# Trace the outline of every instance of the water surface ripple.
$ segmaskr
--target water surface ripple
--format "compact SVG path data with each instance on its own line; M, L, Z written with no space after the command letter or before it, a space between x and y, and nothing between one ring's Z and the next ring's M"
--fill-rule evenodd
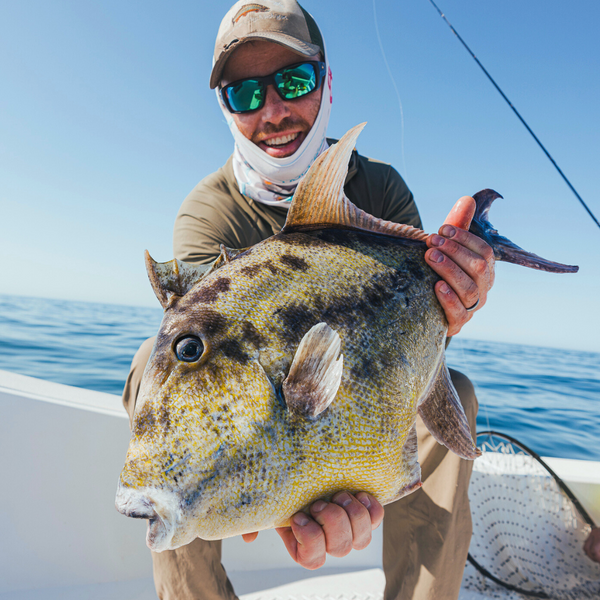
M474 383L479 400L478 431L490 428L513 435L541 455L596 460L600 460L600 354L469 340L459 336L452 341L447 352L448 364L469 376ZM157 332L162 316L162 309L144 308L0 295L0 369L67 384L120 395L134 354L141 342Z

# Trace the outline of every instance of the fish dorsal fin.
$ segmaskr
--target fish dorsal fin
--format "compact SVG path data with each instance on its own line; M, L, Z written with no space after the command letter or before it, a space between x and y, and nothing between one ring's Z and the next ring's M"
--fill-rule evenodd
M324 411L334 400L341 382L343 367L343 357L340 353L341 343L339 335L325 323L319 323L311 328L302 339L293 359L289 373L282 386L284 396L289 410L293 414L310 418L314 418Z
M443 445L462 458L469 459L476 459L481 453L474 444L469 424L456 390L453 384L444 359L442 359L425 398L419 405L418 412L427 428L437 442Z
M349 162L357 138L366 123L362 123L349 130L339 141L318 157L297 186L282 233L332 228L356 229L398 237L420 240L425 240L428 236L421 230L410 226L394 223L377 218L356 207L345 195L343 189Z
M173 296L183 296L198 282L222 264L222 256L209 265L188 263L175 259L162 263L155 262L146 250L145 257L146 266L149 279L156 296L165 310L170 304Z

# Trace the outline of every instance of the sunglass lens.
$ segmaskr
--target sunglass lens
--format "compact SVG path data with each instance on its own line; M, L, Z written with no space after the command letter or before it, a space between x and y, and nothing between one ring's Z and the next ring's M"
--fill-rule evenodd
M238 84L226 88L226 92L229 103L232 110L238 112L243 112L255 110L261 107L264 101L264 85L258 81L249 79L243 81Z
M276 84L280 92L285 99L291 99L299 97L311 92L317 87L317 77L314 66L308 62L288 69L284 69L274 75Z

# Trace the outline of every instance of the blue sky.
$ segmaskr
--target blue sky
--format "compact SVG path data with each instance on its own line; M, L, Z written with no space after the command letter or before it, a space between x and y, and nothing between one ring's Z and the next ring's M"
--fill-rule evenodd
M4 4L0 28L0 255L4 269L0 292L16 294L158 307L143 270L143 251L147 248L158 261L172 258L171 240L174 217L185 196L200 179L222 165L232 151L232 141L208 82L215 32L229 2L207 2L22 0ZM359 152L393 164L404 176L415 195L427 230L436 230L457 198L491 186L505 197L493 207L490 218L499 231L529 251L581 267L578 275L552 275L501 264L488 305L464 328L464 337L599 351L600 231L590 220L562 180L427 0L377 0L375 4L381 41L404 108L404 157L399 103L377 41L373 1L304 1L303 5L314 15L323 30L332 65L334 101L328 135L338 137L357 122L369 122L358 142ZM592 0L544 1L439 0L438 4L529 123L596 214L600 215L596 184L600 143L600 43L597 33L600 4Z

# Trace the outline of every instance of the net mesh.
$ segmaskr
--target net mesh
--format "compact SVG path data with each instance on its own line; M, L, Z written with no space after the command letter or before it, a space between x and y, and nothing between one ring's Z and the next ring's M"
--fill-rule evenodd
M592 527L574 503L561 488L553 476L538 460L519 445L495 434L478 436L478 443L483 453L474 463L469 492L473 521L473 535L469 553L475 563L504 583L521 591L509 590L484 575L471 564L467 564L461 598L489 598L518 599L530 597L545 597L558 600L600 599L600 565L591 561L583 552L583 545Z

